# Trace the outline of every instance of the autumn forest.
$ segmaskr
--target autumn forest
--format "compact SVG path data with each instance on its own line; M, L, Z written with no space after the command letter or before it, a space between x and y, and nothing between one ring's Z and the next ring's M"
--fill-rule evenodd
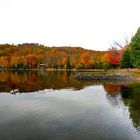
M49 69L100 69L119 68L140 67L140 63L139 60L140 56L139 52L140 48L140 27L137 32L130 42L128 42L123 46L119 47L114 45L106 51L101 51L89 50L79 47L71 47L67 46L61 47L50 47L35 43L27 43L15 45L13 44L1 44L0 47L0 68L3 69L42 69L40 68Z

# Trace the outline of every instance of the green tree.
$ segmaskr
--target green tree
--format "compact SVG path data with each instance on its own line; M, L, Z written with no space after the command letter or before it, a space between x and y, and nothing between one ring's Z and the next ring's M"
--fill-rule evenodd
M66 65L66 69L70 69L71 68L70 59L71 58L67 57Z
M120 64L121 68L131 68L132 66L130 58L130 50L131 49L127 48L124 53L121 60Z
M140 68L140 27L139 27L136 34L135 35L132 39L131 42L130 47L131 45L131 51L130 56L131 62L134 67Z

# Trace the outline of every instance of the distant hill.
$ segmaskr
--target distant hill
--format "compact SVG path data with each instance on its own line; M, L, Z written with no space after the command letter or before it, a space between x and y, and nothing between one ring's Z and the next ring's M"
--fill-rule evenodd
M70 69L71 68L102 68L106 66L106 60L104 59L108 51L101 51L89 50L79 47L62 46L58 47L50 47L35 43L25 43L23 44L14 45L8 44L1 44L0 47L0 68L11 69L25 69L36 68L40 68L42 67L42 63L44 68L55 68L55 69L59 68L63 69L64 68L68 68L68 64Z

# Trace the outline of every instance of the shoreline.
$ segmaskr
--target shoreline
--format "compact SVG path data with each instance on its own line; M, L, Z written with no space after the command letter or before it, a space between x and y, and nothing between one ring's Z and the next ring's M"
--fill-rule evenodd
M84 81L85 80L110 80L121 81L121 80L125 81L129 80L134 81L140 81L140 69L128 69L130 70L126 69L108 69L106 72L105 69L39 69L35 68L33 69L0 69L0 72L9 71L9 72L16 71L14 72L23 71L23 72L30 71L45 71L43 72L52 71L58 71L71 72L75 72L75 75L69 78L72 78L78 80Z
M49 71L47 70L54 71L74 71L89 72L123 72L121 73L126 72L140 72L140 68L138 69L139 68L125 69L119 69L121 68L115 69L106 69L108 70L104 69L79 69L75 68L71 69L65 69L57 68L59 69L48 68L44 69L46 68L36 68L22 69L18 69L6 68L8 69L4 68L0 68L0 71L7 70L16 70L14 71L23 70L21 71L30 70L44 70Z
M130 74L89 74L83 73L85 74L78 73L80 74L76 74L73 78L77 80L83 81L90 80L107 80L122 81L126 81L135 80L134 76Z

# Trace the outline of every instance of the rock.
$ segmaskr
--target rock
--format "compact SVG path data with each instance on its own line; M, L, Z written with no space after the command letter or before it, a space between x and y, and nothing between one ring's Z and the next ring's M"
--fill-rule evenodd
M97 75L93 74L87 74L83 73L85 74L81 73L79 74L77 74L74 78L78 80L129 80L133 79L132 75L128 74L117 74L119 73L115 74L103 74L105 75L101 74L95 74Z

